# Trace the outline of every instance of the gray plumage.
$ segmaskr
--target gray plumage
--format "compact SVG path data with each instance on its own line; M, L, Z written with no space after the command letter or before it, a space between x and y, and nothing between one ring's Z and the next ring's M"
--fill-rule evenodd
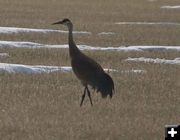
M72 33L73 29L73 25L71 21L68 19L64 19L64 20L57 22L53 23L53 25L56 24L62 24L68 27L69 33L68 37L69 49L69 53L70 55L72 68L74 72L77 77L82 83L85 88L84 89L84 93L83 93L81 101L80 106L82 106L86 93L87 93L90 100L92 106L92 101L90 92L88 88L88 85L92 86L92 88L98 92L100 92L103 98L107 97L109 95L111 99L114 93L114 83L112 79L108 74L104 72L103 68L95 61L91 58L82 53L77 47L73 39L73 35Z

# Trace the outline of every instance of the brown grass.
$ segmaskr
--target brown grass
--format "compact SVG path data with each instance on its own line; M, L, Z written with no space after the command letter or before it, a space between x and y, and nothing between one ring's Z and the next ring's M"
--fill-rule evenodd
M132 26L122 25L114 25L115 22L133 21L160 22L180 22L180 14L179 10L167 9L160 9L161 6L166 5L178 5L178 0L172 0L174 1L166 0L159 0L155 2L149 2L145 0L115 0L111 1L107 0L94 0L90 2L87 0L78 0L74 1L70 0L55 0L51 1L33 0L28 2L15 0L10 0L6 1L0 1L0 13L2 13L0 16L1 20L0 22L0 26L14 26L19 27L40 28L44 28L65 29L64 27L58 26L52 26L51 23L66 17L67 17L73 20L75 30L82 30L89 31L93 33L93 35L85 38L83 37L77 37L77 43L90 44L92 45L103 46L140 45L180 45L179 35L180 37L180 30L179 26L164 26L160 25L150 26L142 26L136 25ZM27 35L22 34L20 35L1 35L0 38L2 40L29 40L37 42L52 43L56 43L58 39L60 43L66 43L65 37L60 36L56 35L33 35L35 34ZM97 36L98 32L111 31L117 33L117 35L105 37Z
M164 139L164 125L169 124L176 124L180 123L179 119L180 113L179 106L180 98L179 94L180 88L180 67L172 65L146 64L125 62L124 59L131 57L145 57L174 59L180 55L179 53L165 53L161 52L157 53L134 53L112 52L96 52L84 51L88 56L92 57L100 63L104 67L120 70L142 69L148 72L144 74L123 73L119 72L115 73L110 73L114 80L116 93L112 100L108 99L102 100L98 92L92 95L94 105L92 108L87 97L82 108L79 107L80 100L83 90L82 86L73 73L62 73L40 74L29 75L19 74L0 74L0 138L3 140L21 140L25 139L30 140L52 140L63 139L82 140L86 139L91 140L113 140L120 139L127 140L131 139L146 140L155 140ZM179 37L180 33L179 27L163 26L128 26L114 25L114 22L125 21L180 22L180 16L178 10L162 10L159 6L166 5L174 5L178 4L178 0L160 0L151 3L144 0L112 0L114 1L102 0L94 1L82 0L73 1L67 0L57 0L49 1L35 0L27 1L10 0L6 1L0 1L0 10L1 14L0 26L10 26L40 28L66 29L60 26L51 26L50 23L63 18L68 17L72 19L75 26L75 30L85 30L94 33L89 36L75 36L77 44L87 44L95 46L147 45L180 45ZM11 56L0 61L9 63L55 65L70 65L68 54L68 50L64 49L13 49L3 48L0 52L6 52ZM67 36L56 34L20 34L6 35L0 34L0 40L10 40L31 41L50 44L67 43ZM117 35L105 37L96 34L103 31L112 31L117 33Z

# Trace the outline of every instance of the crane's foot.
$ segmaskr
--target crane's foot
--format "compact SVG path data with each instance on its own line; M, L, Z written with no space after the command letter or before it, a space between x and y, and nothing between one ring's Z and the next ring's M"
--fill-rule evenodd
M89 87L86 87L88 94L88 96L90 100L91 106L93 106L93 105L90 92L88 88Z

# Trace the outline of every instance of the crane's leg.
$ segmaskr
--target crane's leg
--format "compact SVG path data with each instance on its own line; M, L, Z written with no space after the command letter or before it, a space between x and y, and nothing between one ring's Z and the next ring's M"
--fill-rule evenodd
M90 92L87 86L86 87L88 94L88 96L90 100L91 106L93 106L91 96Z
M80 106L82 106L86 93L86 87L85 85L83 96L82 94L82 97L81 101Z

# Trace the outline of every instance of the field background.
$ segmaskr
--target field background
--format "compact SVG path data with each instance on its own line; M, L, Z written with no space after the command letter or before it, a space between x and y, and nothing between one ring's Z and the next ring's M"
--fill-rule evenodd
M148 72L144 74L123 73L119 72L109 74L114 78L116 95L111 99L101 99L100 94L93 93L92 97L94 105L92 108L87 97L82 108L79 107L80 100L83 90L82 86L73 73L60 73L29 75L21 74L0 74L0 139L5 140L57 140L61 139L84 140L84 139L91 140L128 140L132 139L145 140L157 140L164 139L164 126L167 124L180 124L180 110L179 106L180 102L180 67L172 65L146 64L140 63L130 63L123 60L129 57L147 57L173 59L180 56L180 53L160 52L136 53L89 51L84 51L88 56L92 57L104 67L120 70L142 69ZM52 26L51 23L67 17L73 21L74 25L74 30L92 32L91 36L75 36L76 43L97 46L105 46L152 45L180 45L180 26L155 25L151 26L141 25L116 25L115 22L144 22L175 22L180 23L180 9L161 9L160 7L166 5L180 5L179 0L157 0L153 2L149 2L146 0L55 0L33 0L29 1L25 0L0 0L0 26L21 27L32 28L67 29L61 26ZM27 64L60 65L70 65L68 50L64 49L13 49L3 48L0 52L6 52L11 56L0 60L1 62ZM32 34L23 33L7 35L0 33L0 40L23 41L30 41L47 44L67 44L67 35L59 35L58 33L44 34ZM115 32L117 35L105 36L98 36L98 32Z

